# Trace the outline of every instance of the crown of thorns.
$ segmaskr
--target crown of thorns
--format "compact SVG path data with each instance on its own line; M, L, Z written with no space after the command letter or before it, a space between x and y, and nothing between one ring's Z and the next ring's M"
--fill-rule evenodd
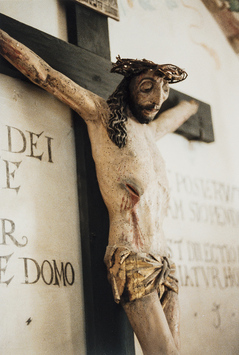
M184 70L174 65L170 64L164 64L160 65L148 60L144 59L140 60L136 59L123 59L118 56L115 58L117 59L116 63L112 63L113 65L111 72L117 73L123 75L128 78L140 74L142 71L151 69L156 71L166 80L170 83L176 83L182 81L186 79L188 75Z

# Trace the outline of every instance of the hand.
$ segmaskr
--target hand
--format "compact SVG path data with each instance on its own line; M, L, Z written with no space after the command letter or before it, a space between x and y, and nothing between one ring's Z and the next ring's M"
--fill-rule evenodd
M192 113L193 111L192 115L196 114L198 110L199 106L199 102L198 102L193 99L188 102L191 104Z

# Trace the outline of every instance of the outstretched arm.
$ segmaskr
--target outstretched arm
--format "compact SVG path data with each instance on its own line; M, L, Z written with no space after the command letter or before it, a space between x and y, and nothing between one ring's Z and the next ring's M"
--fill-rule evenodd
M166 111L159 115L157 119L150 124L153 129L155 134L156 140L161 138L168 133L172 133L193 115L198 111L199 104L194 100L188 101L183 100L176 106Z
M102 98L83 88L64 75L50 67L46 62L35 53L25 46L11 37L4 31L0 30L0 54L6 59L35 84L39 86L55 96L60 100L65 103L78 113L84 120L95 120L99 117L97 107L101 106L106 107L106 103Z

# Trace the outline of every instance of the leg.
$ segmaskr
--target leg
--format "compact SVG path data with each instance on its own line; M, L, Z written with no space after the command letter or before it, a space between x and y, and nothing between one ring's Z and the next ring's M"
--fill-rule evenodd
M180 321L179 323L180 313L178 298L178 294L172 291L167 291L165 297L163 297L162 304L165 315L172 335L176 346L179 351L180 349L180 331L179 327Z
M136 300L132 302L128 302L123 304L124 309L128 317L134 331L139 341L143 351L144 355L177 355L179 354L174 342L169 326L160 302L158 297L157 290L148 295Z

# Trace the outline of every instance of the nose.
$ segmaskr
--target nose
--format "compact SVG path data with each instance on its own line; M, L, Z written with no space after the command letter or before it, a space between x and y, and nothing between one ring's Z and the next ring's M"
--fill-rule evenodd
M156 107L159 106L159 108L161 107L162 103L166 100L167 96L167 95L163 88L164 83L161 81L159 82L158 82L153 91L152 96L152 105L153 103Z

